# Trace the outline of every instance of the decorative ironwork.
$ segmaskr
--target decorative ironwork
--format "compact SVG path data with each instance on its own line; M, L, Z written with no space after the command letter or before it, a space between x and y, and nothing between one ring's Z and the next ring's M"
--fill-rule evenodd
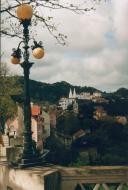
M19 48L15 49L14 47L13 49L13 53L10 55L19 59L21 58L21 49Z
M41 40L38 44L35 40L33 41L34 45L32 46L31 47L33 51L34 49L39 47L42 48L43 48L43 46Z
M111 183L107 184L109 183L105 184L107 183L97 184L84 184L81 183L77 184L77 185L75 189L76 190L128 190L128 184L126 183L121 183L119 184L115 183Z
M19 166L22 167L23 167L40 164L42 163L42 158L44 158L44 156L39 154L35 147L36 146L33 146L32 136L31 125L31 111L30 102L29 83L29 79L30 69L34 63L29 62L29 55L30 57L29 50L29 40L30 42L29 33L29 27L31 24L31 19L19 19L20 23L23 27L23 41L20 42L17 49L13 49L13 54L11 55L15 58L19 59L19 63L16 59L17 63L15 64L20 63L20 65L23 69L24 77L24 129L23 136L24 134L23 149L23 153L20 159L20 163ZM32 46L35 50L35 48L40 47L43 49L42 42L37 43L34 39L34 45ZM22 52L24 61L21 64L20 62L21 54ZM22 42L23 44L23 52L21 51L20 46Z

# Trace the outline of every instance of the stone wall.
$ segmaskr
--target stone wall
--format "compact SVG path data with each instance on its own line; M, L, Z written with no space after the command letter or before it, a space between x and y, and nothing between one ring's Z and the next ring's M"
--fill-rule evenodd
M12 168L8 167L7 163L5 161L4 163L0 162L0 190L7 190L7 187L12 189L13 190L76 190L76 187L79 186L79 189L84 190L86 189L86 185L92 184L91 190L101 190L101 186L103 190L123 190L123 189L128 190L128 166L107 166L93 167L89 166L83 167L78 168L53 166L49 167L33 167L25 169ZM110 185L114 185L115 183L115 187L112 189Z
M0 166L0 190L7 190L7 187L12 189L13 190L59 190L58 183L58 172L54 169L50 169L41 167L37 167L26 169L19 169L9 168L7 165L3 164L1 165Z
M85 166L87 167L71 168L58 168L61 174L61 190L75 190L79 185L79 188L77 189L86 190L86 186L91 185L92 187L88 189L93 190L128 190L128 166ZM114 187L112 189L112 185L116 187Z

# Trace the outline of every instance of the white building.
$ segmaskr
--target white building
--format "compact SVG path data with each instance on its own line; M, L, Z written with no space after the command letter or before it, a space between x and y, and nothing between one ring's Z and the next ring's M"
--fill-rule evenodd
M59 101L59 107L60 107L64 110L66 110L69 104L69 99L67 98L61 98Z
M86 99L84 100L90 100L91 98L91 94L88 92L83 92L78 95L78 99L84 99L82 100Z
M71 89L70 87L69 96L68 98L71 99L73 98L73 94Z
M64 97L59 100L59 107L60 107L64 110L66 110L68 107L70 105L76 100L77 96L75 89L75 87L73 91L72 91L70 87L69 94L68 98Z
M79 107L77 102L75 100L73 104L73 110L75 114L76 112L76 115L79 111Z
M72 99L76 99L77 97L76 91L75 88L74 88L72 96Z
M66 110L67 109L69 105L73 104L76 100L76 99L83 100L90 100L94 102L107 102L107 100L102 97L102 93L98 91L96 91L92 94L89 92L82 92L79 94L77 94L75 88L72 90L70 87L69 94L68 98L64 97L59 100L59 107L63 109L64 110Z
M64 110L66 110L67 109L69 105L73 104L76 100L76 99L85 100L93 100L91 101L96 102L100 99L98 98L102 98L102 93L98 91L97 91L92 94L89 92L82 92L79 94L77 94L75 88L72 90L70 87L69 94L68 98L64 97L59 100L59 107L63 109Z
M102 97L102 93L97 91L93 93L93 97Z

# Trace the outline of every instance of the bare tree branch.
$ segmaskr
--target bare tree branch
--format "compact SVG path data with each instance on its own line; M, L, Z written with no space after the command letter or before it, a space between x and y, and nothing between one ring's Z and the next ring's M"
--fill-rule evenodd
M11 37L17 37L21 39L22 39L24 38L20 36L14 33L15 34L8 33L7 31L1 30L0 29L0 33L3 35Z
M67 0L68 3L63 2L59 0L28 0L24 1L18 0L13 0L13 5L10 0L6 0L7 3L5 3L1 6L1 10L0 11L1 15L4 15L5 22L6 21L7 14L11 16L10 17L8 20L10 20L8 24L7 24L9 27L9 23L10 24L12 31L10 31L10 27L6 28L5 27L6 24L4 22L2 23L1 24L2 28L0 32L3 36L4 35L12 37L16 37L23 38L19 36L20 32L19 33L14 29L17 27L13 27L12 23L14 22L12 19L13 18L18 19L14 12L17 7L23 2L25 4L31 4L34 8L34 15L37 20L38 21L34 23L42 22L52 36L56 39L59 44L64 45L65 45L66 39L68 37L63 34L55 32L56 31L57 31L55 24L49 22L50 19L47 20L46 18L39 13L38 8L45 8L57 10L62 9L66 9L73 12L77 14L83 14L88 11L94 10L93 6L89 8L87 6L86 2L83 0L83 4L80 4L70 3L71 1L69 0L69 3ZM94 2L97 0L93 0ZM49 18L51 18L50 15ZM12 20L12 22L10 21Z
M67 36L64 35L60 33L57 35L55 35L53 31L56 30L55 26L53 25L49 25L46 20L47 19L43 19L45 18L38 16L40 15L34 14L34 16L42 21L51 35L56 39L58 43L62 45L66 45L65 39L66 41Z
M8 10L7 9L7 13L13 17L17 19L19 18L14 15Z
M18 7L20 5L18 4L14 6L10 6L2 10L0 10L0 13L3 13L13 9Z

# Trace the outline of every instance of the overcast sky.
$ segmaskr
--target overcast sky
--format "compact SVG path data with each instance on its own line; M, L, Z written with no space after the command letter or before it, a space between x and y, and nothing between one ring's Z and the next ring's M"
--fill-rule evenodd
M89 12L84 15L77 15L66 10L47 11L43 9L39 11L44 11L44 14L49 14L54 17L54 21L58 27L58 30L68 36L68 46L62 47L64 46L57 45L55 40L44 28L43 30L39 24L38 27L36 39L44 41L45 53L45 57L41 60L35 60L32 58L30 59L36 63L32 68L30 78L39 81L53 83L59 81L66 81L70 83L75 85L88 86L92 86L101 90L113 91L121 87L125 87L128 88L128 0L110 0L105 3L101 3L95 6L97 10ZM9 60L12 52L12 48L17 47L19 40L12 38L2 38L2 50L4 53L2 60L7 63L12 73L22 75L22 68L18 65L12 65Z

